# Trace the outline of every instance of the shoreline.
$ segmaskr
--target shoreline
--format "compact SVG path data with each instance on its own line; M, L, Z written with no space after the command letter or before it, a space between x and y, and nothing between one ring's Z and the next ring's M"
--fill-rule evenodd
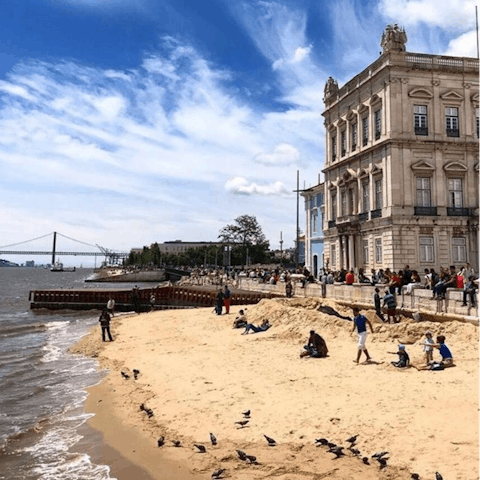
M468 324L439 324L406 322L392 326L374 323L375 333L369 340L369 352L381 363L365 367L352 365L356 347L349 322L316 312L317 303L330 305L345 315L349 310L331 301L317 299L263 300L247 310L247 318L255 324L268 317L274 326L262 334L242 336L230 327L240 307L235 306L229 316L216 317L209 309L161 311L112 319L112 332L116 342L102 344L99 327L95 328L71 350L97 359L102 367L111 370L100 384L90 389L85 408L95 414L88 423L102 433L106 442L130 462L146 471L153 480L210 478L211 473L218 468L227 468L226 477L249 480L270 476L280 480L314 479L326 474L333 479L349 478L407 480L413 470L428 479L437 469L447 478L470 480L478 478L478 426L478 384L478 328ZM446 334L460 365L442 372L399 371L390 365L391 356L383 354L401 341L406 344L414 364L421 359L421 349L416 346L426 328ZM367 466L349 453L339 460L314 445L314 439L324 436L346 447L345 439L359 433L358 448L367 455L386 447L392 455L387 469L381 471L376 464ZM299 353L312 326L327 340L330 358L322 359L298 359ZM236 448L257 456L260 465L249 465L237 459ZM233 422L241 420L241 412L251 407L252 418L247 428L236 428ZM141 373L138 381L122 379L120 371L130 372L137 367ZM142 402L155 411L154 417L149 420L138 408ZM263 433L277 439L278 446L270 449L263 438ZM208 436L212 430L220 441L216 447L211 447ZM196 453L193 443L206 445L207 454ZM171 439L181 439L183 448L171 448ZM157 448L156 440L161 435L166 437L165 447ZM452 415L457 416L454 424L448 422Z

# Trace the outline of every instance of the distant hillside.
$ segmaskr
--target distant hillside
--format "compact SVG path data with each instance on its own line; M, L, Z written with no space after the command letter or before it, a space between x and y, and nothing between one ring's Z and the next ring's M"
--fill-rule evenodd
M7 261L7 260L0 259L0 267L19 267L19 265L15 263Z

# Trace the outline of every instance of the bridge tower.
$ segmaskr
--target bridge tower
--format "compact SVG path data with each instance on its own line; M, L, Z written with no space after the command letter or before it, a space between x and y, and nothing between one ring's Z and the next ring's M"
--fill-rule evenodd
M57 232L53 232L53 241L52 258L52 266L56 265L55 264L55 260L56 242L56 236Z

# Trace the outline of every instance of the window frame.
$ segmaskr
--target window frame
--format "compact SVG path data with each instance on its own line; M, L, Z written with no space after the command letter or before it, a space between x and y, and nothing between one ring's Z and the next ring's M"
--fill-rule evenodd
M351 140L352 144L351 149L352 152L356 150L357 146L358 130L357 122L355 122L351 124Z
M422 263L435 263L435 240L433 236L419 236L420 261Z
M423 177L417 176L415 184L416 193L415 198L415 206L420 207L432 207L432 192L431 188L432 184L431 177L429 176ZM423 201L419 202L419 192L424 192L428 192L428 204L425 204L425 198L423 193L422 194L422 200ZM428 188L419 188L419 180L423 181L428 180Z
M379 237L375 238L375 263L378 264L382 264L383 260L383 241L382 237Z
M337 157L337 136L336 134L331 136L332 155L332 162L335 162Z
M366 180L362 182L362 213L366 213L369 212L370 208L370 191L369 193L370 184L369 180Z
M448 184L448 194L449 198L448 201L449 207L456 209L463 208L464 203L463 200L463 178L453 177L451 178L447 178ZM459 182L461 188L455 188L455 184Z
M452 257L453 263L467 263L467 258L466 237L452 237ZM462 243L458 242L460 240L464 241ZM457 241L457 244L454 242Z
M364 116L363 118L362 116L362 146L366 146L368 144L369 124L369 118L368 116Z
M445 123L446 135L450 137L459 137L459 107L445 107L444 111L445 113Z
M428 105L419 105L415 104L414 107L414 129L415 135L419 135L428 136ZM420 110L424 108L424 112Z
M331 193L331 217L330 217L332 221L337 219L337 196L336 192L332 192L334 193Z
M369 240L367 239L362 239L362 255L363 265L368 265L369 263Z
M345 157L347 153L346 131L345 129L341 131L341 158Z
M374 185L375 205L375 209L378 210L383 208L383 177L378 178L374 179ZM380 186L380 188L377 187Z
M382 120L381 115L381 107L374 112L374 118L375 136L375 140L376 140L380 139L381 135L381 131L382 123L381 125Z

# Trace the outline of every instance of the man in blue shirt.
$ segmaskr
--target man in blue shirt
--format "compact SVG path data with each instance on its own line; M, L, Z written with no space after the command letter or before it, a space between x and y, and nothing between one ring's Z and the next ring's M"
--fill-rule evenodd
M358 341L358 352L356 362L358 365L361 355L362 351L365 353L367 362L368 361L372 360L365 346L367 335L367 330L366 326L368 325L373 335L373 330L372 325L368 319L364 316L360 314L360 311L358 307L354 307L353 310L354 317L353 321L354 325L353 327L352 334L357 329Z

